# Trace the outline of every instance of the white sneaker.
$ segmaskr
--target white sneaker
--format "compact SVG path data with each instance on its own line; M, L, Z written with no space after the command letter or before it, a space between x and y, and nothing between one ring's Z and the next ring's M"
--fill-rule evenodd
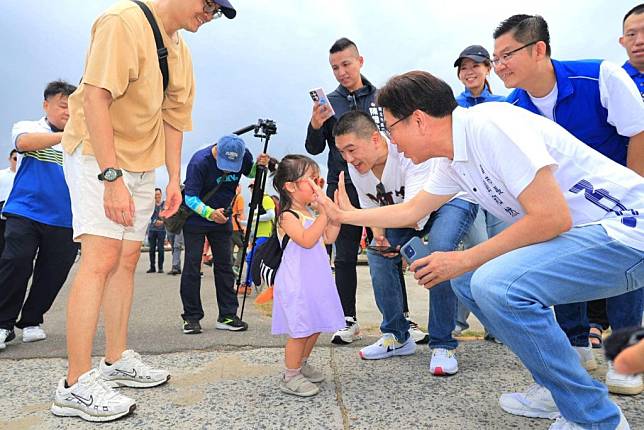
M122 395L105 384L101 379L97 369L93 369L79 377L77 383L65 389L65 379L60 379L55 395L55 399L51 407L51 412L55 415L65 417L72 417L77 416L87 421L101 422L114 420L129 414L136 408L136 402L132 399Z
M560 416L560 413L549 390L538 384L533 384L524 393L514 393L502 394L499 399L500 407L505 411L512 414L517 415L535 418L539 418L554 419Z
M331 342L335 344L342 345L349 344L356 340L362 339L360 335L359 337L360 330L359 326L355 318L351 317L345 317L346 324L345 328L337 331L333 336Z
M436 348L432 350L432 355L430 363L430 372L436 376L450 376L456 374L458 371L458 364L454 350L449 350L442 348Z
M382 359L394 356L402 356L414 354L416 350L416 342L410 337L403 343L398 342L394 335L390 333L385 333L377 342L361 349L359 354L362 359L369 360Z
M5 349L6 347L6 343L9 342L15 338L15 333L13 330L1 329L0 330L0 350Z
M30 342L34 342L46 339L47 336L44 330L39 326L31 326L23 328L22 334L23 342L27 343Z
M588 427L583 427L561 416L549 427L549 430L583 430ZM630 427L626 419L621 410L620 411L620 421L615 430L630 430Z
M429 334L422 331L418 325L413 321L411 319L407 318L410 327L408 331L411 337L416 344L427 344L429 341Z
M632 395L636 395L642 393L644 390L644 384L641 374L632 375L619 373L614 369L612 361L608 361L608 369L605 382L608 388L609 392L617 394Z
M579 357L580 362L584 368L588 371L592 371L598 368L598 364L593 353L591 345L586 347L574 347Z
M108 366L102 358L99 366L100 376L106 384L112 387L125 386L139 388L145 388L154 387L166 383L170 378L170 374L165 370L159 369L155 369L142 362L140 355L132 350L126 350L121 354L121 359L109 366Z

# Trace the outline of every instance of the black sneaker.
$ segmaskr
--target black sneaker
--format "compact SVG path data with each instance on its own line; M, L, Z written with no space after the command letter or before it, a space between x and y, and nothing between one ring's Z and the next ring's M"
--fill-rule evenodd
M158 268L160 269L156 272L159 273L164 273L163 268Z
M147 270L146 273L156 273L156 269L155 268L151 268Z
M185 321L184 319L183 329L183 333L186 334L198 334L202 332L202 330L199 321Z
M181 274L181 270L176 268L174 268L169 272L166 274L171 275L177 275Z
M244 331L248 329L248 324L239 319L236 315L232 316L224 317L219 317L217 321L216 328L221 330L240 331Z

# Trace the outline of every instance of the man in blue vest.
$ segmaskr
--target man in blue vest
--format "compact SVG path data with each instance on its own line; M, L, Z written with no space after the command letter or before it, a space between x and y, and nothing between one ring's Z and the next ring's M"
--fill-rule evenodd
M514 15L501 23L494 32L495 46L493 60L495 71L507 88L516 88L507 98L508 102L555 121L583 142L614 161L626 166L642 175L644 171L644 122L640 96L631 80L623 69L616 65L603 60L559 61L551 59L550 39L547 23L541 16ZM558 322L579 354L583 365L590 370L597 367L588 339L589 329L586 302L554 306ZM607 300L611 324L615 329L641 324L643 291L634 291ZM522 404L521 412L511 405L500 405L507 411L527 416L534 412L533 407L550 395L546 390L530 390L525 393L517 393L513 399ZM627 386L632 395L641 391L642 380L619 375L610 369L608 376L617 380L607 382L609 386Z

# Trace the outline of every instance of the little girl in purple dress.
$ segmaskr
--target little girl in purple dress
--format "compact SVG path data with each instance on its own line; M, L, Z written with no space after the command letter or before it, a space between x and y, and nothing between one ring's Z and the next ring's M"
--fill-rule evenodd
M280 389L286 393L304 397L313 396L320 391L315 383L324 381L324 375L306 362L321 332L334 332L345 326L344 315L331 270L328 256L324 245L334 242L341 226L332 224L322 208L318 207L319 213L316 219L308 208L316 199L315 191L309 180L320 184L319 168L313 160L303 155L286 155L279 164L273 180L273 185L280 195L280 213L277 219L277 233L281 243L285 234L290 238L283 252L282 260L275 276L272 328L273 335L288 334L285 350L285 370L280 382Z

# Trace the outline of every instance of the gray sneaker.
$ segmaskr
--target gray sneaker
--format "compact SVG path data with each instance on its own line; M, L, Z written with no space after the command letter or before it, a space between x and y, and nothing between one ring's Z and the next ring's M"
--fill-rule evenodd
M305 362L301 367L301 374L307 379L311 382L316 383L324 382L325 378L324 374L309 364Z
M281 378L280 383L280 390L285 393L297 396L304 397L309 397L318 394L320 390L316 385L307 379L300 373L287 382L285 381L284 377Z

